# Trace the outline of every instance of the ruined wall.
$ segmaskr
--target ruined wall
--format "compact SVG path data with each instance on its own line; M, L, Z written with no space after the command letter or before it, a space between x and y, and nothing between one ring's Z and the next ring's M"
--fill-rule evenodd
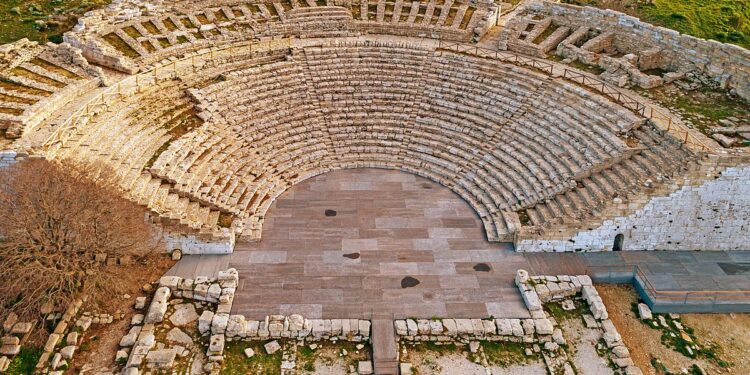
M622 250L745 250L750 249L750 163L734 167L728 167L717 177L697 186L687 184L666 196L652 198L642 207L627 215L604 221L598 228L581 231L567 238L546 239L542 236L517 240L516 247L517 251L529 252L552 251L611 251L617 234L624 235ZM700 173L705 173L706 169L701 169Z
M232 253L235 245L235 237L234 232L227 230L223 236L216 236L209 233L199 234L183 233L177 230L172 230L164 229L163 236L166 251L171 251L177 249L181 250L183 254L227 254Z
M585 26L602 31L610 31L616 34L615 43L619 49L633 52L659 48L670 55L671 68L676 71L687 71L698 70L720 83L722 87L735 90L736 94L750 101L750 51L734 45L696 38L676 31L648 24L628 15L610 10L541 1L534 1L526 6L527 11L552 16L557 23L570 26Z

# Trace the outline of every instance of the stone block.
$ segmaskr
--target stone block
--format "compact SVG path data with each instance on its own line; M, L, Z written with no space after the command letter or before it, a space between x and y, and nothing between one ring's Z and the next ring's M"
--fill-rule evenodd
M199 332L202 334L208 333L211 329L211 325L214 317L214 313L208 310L204 310L200 316L198 322Z

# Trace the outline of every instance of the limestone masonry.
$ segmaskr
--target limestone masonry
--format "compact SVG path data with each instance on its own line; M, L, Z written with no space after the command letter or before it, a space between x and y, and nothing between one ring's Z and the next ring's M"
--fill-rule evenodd
M747 97L748 52L740 48L691 38L611 12L532 1L505 15L506 26L496 25L510 7L487 1L283 1L279 2L119 0L86 14L60 45L42 45L24 40L0 48L0 91L1 167L27 156L108 166L116 170L124 196L151 209L153 222L161 228L167 248L187 254L232 253L237 236L260 240L266 213L276 198L297 182L337 169L366 167L396 169L427 177L448 187L471 205L483 222L488 241L514 241L519 251L611 250L619 240L618 249L739 249L747 232L747 148L737 147L736 137L748 136L741 124L711 138L683 124L679 117L622 87L651 87L692 77ZM565 64L577 61L598 65L606 71L598 76ZM563 63L545 59L551 52L564 58ZM659 211L667 208L674 211L664 217Z

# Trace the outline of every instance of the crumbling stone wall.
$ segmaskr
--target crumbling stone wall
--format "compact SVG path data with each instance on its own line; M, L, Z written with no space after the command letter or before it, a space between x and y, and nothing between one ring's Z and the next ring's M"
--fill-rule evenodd
M717 178L712 179L711 166L702 167L697 173L702 173L708 181L696 186L687 183L669 195L652 198L642 207L627 215L604 221L601 225L593 229L580 231L572 235L563 237L556 235L520 238L516 242L516 249L521 252L604 251L612 250L617 236L622 234L622 250L747 250L750 236L750 163L724 169Z
M691 71L699 71L718 82L723 87L750 101L750 51L734 45L696 38L676 31L652 25L622 13L610 10L541 1L533 1L526 6L526 11L553 17L556 23L574 28L585 26L604 32L611 32L615 33L614 44L620 51L637 52L658 49L665 55L663 61L670 63L667 70L684 72Z

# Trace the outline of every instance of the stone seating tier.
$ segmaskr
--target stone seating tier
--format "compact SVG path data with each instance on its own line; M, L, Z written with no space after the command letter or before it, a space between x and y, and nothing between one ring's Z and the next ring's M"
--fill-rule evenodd
M576 188L576 179L598 166L616 164L633 157L632 150L619 138L639 122L636 116L610 102L571 85L500 62L444 52L433 52L410 46L366 44L343 44L304 48L287 60L226 73L223 81L192 91L206 123L175 141L154 161L151 175L174 183L174 190L212 204L243 219L249 231L259 234L264 212L277 196L299 180L334 169L363 164L411 171L445 184L469 201L483 219L490 239L508 239L515 229L515 211L535 205Z

